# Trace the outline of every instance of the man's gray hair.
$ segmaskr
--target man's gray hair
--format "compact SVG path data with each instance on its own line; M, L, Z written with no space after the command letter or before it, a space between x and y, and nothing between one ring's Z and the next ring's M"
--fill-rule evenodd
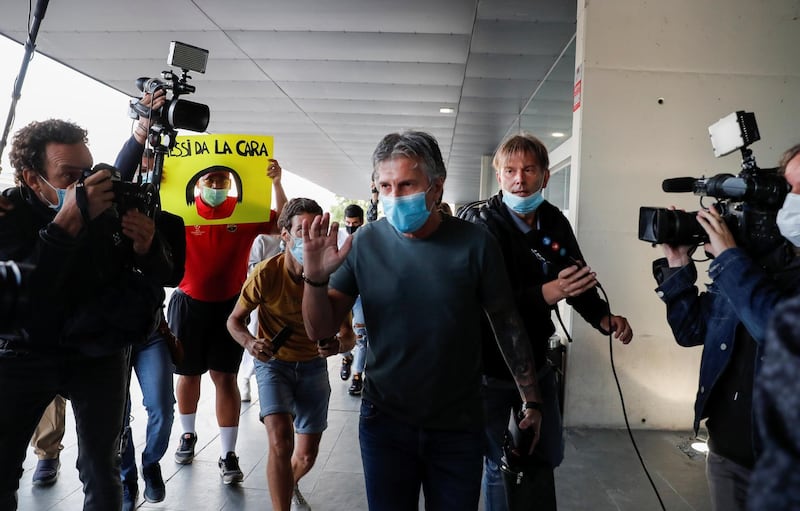
M377 169L382 162L398 157L406 157L417 162L428 177L431 182L437 178L446 179L446 170L438 143L432 135L419 131L404 131L386 135L380 142L373 153L373 181L377 180Z

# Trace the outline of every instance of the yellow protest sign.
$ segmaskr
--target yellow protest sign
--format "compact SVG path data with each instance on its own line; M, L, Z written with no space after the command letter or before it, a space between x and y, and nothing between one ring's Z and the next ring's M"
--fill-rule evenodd
M232 224L266 222L270 217L272 182L266 175L269 159L273 157L273 137L269 136L230 134L190 135L177 137L175 146L164 161L163 179L160 189L162 209L182 217L186 225ZM224 183L215 187L204 190L202 184L211 182Z

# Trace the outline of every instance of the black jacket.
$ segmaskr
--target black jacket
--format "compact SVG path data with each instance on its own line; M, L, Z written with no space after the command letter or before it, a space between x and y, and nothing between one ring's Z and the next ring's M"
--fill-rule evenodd
M16 321L29 337L22 349L52 349L53 345L76 349L86 354L99 355L110 353L129 343L142 339L150 333L143 325L154 322L142 316L144 310L158 311L162 284L168 280L172 271L170 247L163 241L157 230L149 253L143 256L134 253L127 238L122 235L116 214L109 210L95 219L75 239L52 221L56 213L37 199L29 188L23 186L6 189L3 193L15 206L0 218L0 259L28 263L35 267L23 284L22 293L29 298Z
M507 271L512 285L516 303L531 342L537 368L544 364L548 339L556 331L550 316L555 307L546 303L542 294L542 285L556 279L559 271L573 264L572 259L584 260L570 224L558 208L546 201L539 206L536 213L537 224L529 234L522 234L504 203L501 192L491 198L482 206L476 205L460 216L487 228L497 240L503 253ZM501 355L488 322L484 322L483 348L484 372L487 376L511 380L511 375ZM577 297L567 299L567 303L574 307L588 323L600 330L599 321L609 312L606 304L594 288ZM557 243L558 250L553 249L553 243Z

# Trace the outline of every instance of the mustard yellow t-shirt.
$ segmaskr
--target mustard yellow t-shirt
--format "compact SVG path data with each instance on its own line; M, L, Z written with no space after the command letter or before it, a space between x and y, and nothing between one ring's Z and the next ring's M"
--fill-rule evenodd
M302 310L303 282L296 283L292 280L285 266L285 254L281 253L256 265L251 272L243 286L238 302L249 311L258 309L258 337L271 339L285 326L290 326L292 333L274 357L280 360L290 362L308 361L318 357L317 344L308 338L303 321Z

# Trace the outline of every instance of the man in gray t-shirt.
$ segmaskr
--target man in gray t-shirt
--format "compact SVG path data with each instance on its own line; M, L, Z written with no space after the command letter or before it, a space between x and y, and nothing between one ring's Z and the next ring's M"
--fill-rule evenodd
M309 337L320 339L331 336L360 293L367 327L370 334L370 351L367 362L370 372L362 402L359 433L369 509L417 509L420 486L424 489L427 509L478 509L482 458L482 408L480 396L481 316L488 315L526 406L521 428L533 428L537 437L541 418L532 352L511 296L510 287L499 248L489 234L479 227L451 217L443 217L434 207L442 193L446 173L436 139L424 132L408 132L386 135L373 154L374 176L386 218L365 226L338 249L336 223L328 230L329 216L318 217L309 225L304 225L304 288L303 315Z

